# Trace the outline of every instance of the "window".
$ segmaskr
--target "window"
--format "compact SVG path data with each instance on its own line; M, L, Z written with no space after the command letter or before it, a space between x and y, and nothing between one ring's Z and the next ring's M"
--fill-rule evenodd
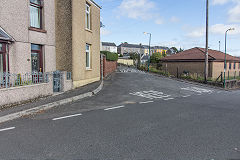
M42 29L42 12L43 6L42 1L44 0L30 0L30 26L34 28Z
M233 68L236 69L236 62L234 62L234 64Z
M90 5L86 4L86 18L85 16L86 20L86 23L85 21L86 25L85 27L87 27L85 28L90 30L91 29L90 26L90 15L91 17L90 12Z
M40 45L35 44L31 44L31 58L32 72L43 72L43 63L42 50L42 46Z
M232 66L231 62L230 64L229 62L229 70L231 70Z
M86 44L86 69L90 69L90 45L88 44Z
M239 70L240 68L240 61L239 63Z

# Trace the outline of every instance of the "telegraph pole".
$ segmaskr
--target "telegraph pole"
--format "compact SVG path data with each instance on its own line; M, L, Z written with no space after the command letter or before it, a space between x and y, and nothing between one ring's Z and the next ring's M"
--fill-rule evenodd
M221 51L221 41L219 41L219 51Z
M206 49L205 53L206 51L205 56L205 68L204 77L205 83L207 83L208 75L208 36L209 28L208 30L209 25L208 21L209 21L208 17L209 13L209 2L210 1L206 0Z

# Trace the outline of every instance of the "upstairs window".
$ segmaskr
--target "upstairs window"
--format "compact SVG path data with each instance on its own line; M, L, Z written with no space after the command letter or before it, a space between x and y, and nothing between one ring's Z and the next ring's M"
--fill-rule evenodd
M43 4L43 0L30 0L30 26L34 28L42 29L42 16Z
M240 61L239 63L239 70L240 68Z
M236 69L236 62L234 62L234 66L233 69Z
M231 70L232 66L231 62L230 64L229 62L229 70Z
M90 9L90 5L88 4L86 4L86 12L85 10L86 14L86 17L85 15L86 20L85 21L85 25L86 29L90 29L88 30L92 29L89 27L91 26L90 21L91 21L90 18L91 17L90 12L91 12Z

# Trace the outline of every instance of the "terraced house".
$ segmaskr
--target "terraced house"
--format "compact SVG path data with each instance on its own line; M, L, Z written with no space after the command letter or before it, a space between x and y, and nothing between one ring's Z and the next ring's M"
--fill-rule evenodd
M0 7L0 90L1 104L12 103L19 101L38 97L39 96L49 95L53 93L53 83L48 83L49 79L43 74L46 72L51 72L56 70L55 33L55 5L54 0L23 0L19 1L13 0L2 0Z
M72 72L72 75L74 88L78 87L100 80L100 11L101 7L96 4L93 0L56 0L56 39L57 69Z
M0 98L1 96L0 106L7 104L14 103L43 96L51 95L55 92L62 92L100 80L100 7L92 0L1 0L0 11Z

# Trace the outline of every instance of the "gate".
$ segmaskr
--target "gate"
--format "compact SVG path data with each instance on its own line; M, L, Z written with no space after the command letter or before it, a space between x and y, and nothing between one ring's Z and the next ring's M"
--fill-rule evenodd
M62 73L60 71L56 71L54 72L53 73L53 92L61 92L62 90L61 81L62 83Z

